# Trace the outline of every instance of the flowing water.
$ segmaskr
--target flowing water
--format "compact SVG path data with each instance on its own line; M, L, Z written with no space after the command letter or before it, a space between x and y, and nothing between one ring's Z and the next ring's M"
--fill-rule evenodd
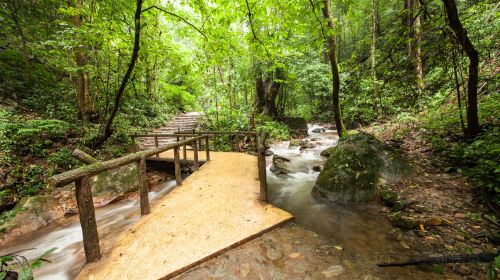
M19 254L29 259L35 259L49 249L55 247L58 249L49 256L51 263L43 264L42 268L35 270L34 275L35 279L54 280L75 278L78 273L85 262L82 240L82 234L78 216L75 216L52 223L46 227L22 238L7 248L0 251L0 255L21 251ZM116 240L120 233L126 230L140 218L140 211L138 199L126 199L108 205L104 207L96 209L96 217L100 241L100 247L103 252L109 251ZM149 197L153 205L156 200L172 190L176 185L175 181L169 181L156 186L154 191L149 192Z
M390 261L400 261L405 260L413 255L411 251L404 248L393 236L394 229L382 214L382 206L377 204L350 204L334 203L313 197L311 191L320 172L312 170L314 166L323 166L327 159L319 155L322 151L337 144L338 137L335 131L327 131L323 133L311 133L317 126L309 124L309 135L302 141L309 141L314 144L314 148L300 150L300 147L289 147L289 141L271 144L270 150L276 154L289 159L288 168L291 172L284 177L277 176L269 170L272 160L272 156L266 157L268 168L268 193L270 202L274 205L294 214L296 223L310 230L334 240L347 251L354 254L362 261L373 264ZM437 275L421 271L417 268L388 268L384 270L394 279L434 279Z

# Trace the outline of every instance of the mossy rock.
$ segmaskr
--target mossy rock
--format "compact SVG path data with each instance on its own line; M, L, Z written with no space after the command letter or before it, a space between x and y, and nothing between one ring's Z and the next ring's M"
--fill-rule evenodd
M411 174L411 167L408 163L399 153L369 134L361 132L341 140L337 146L330 150L330 154L324 168L320 174L313 189L313 193L333 201L354 202L367 202L374 201L377 195L379 187L389 181L393 181L401 179Z
M292 139L289 144L289 147L296 147L301 145L302 141L299 139Z
M335 148L336 147L331 147L329 148L328 148L324 150L320 153L320 156L325 157L327 157L328 158L332 152Z
M20 236L24 234L35 230L51 222L64 216L64 212L57 199L49 195L35 195L37 196L25 197L22 198L11 211L16 216L1 225L2 230L12 236Z

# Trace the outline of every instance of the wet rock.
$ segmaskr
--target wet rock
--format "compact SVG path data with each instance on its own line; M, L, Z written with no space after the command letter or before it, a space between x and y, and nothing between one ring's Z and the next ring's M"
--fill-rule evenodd
M273 154L275 153L270 150L266 150L265 152L265 156L270 156L275 155Z
M272 164L270 168L271 172L279 176L287 175L290 171L288 168L288 164L290 160L284 157L275 154L272 160Z
M390 189L381 189L380 192L381 197L384 203L385 204L390 207L394 206L397 202L399 197L397 192L394 191Z
M36 195L38 196L25 197L20 200L15 207L11 211L16 215L11 219L1 225L1 229L6 233L6 240L15 238L21 236L27 232L31 232L51 222L64 216L64 212L57 199L49 195Z
M322 133L326 132L326 129L321 127L320 128L316 128L310 131L313 133Z
M330 156L317 180L312 193L333 201L354 202L370 202L376 199L379 187L388 182L394 182L402 179L408 176L411 172L411 167L403 158L400 154L371 135L362 132L348 137L340 142L336 147L331 150Z
M300 146L302 142L300 139L292 139L289 144L289 148Z
M322 171L321 170L321 166L313 166L312 170L313 168L313 171L318 172Z
M328 148L324 150L320 153L321 156L326 157L328 158L332 152L335 148L336 147L332 147Z
M305 149L315 148L313 147L315 147L313 143L305 141L302 141L300 144L300 149L301 151Z

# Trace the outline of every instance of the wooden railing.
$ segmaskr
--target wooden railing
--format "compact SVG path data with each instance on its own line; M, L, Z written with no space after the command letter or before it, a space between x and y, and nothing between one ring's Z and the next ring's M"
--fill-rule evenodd
M192 144L193 146L197 146L197 142L202 139L207 139L209 135L197 136L178 142L135 153L119 158L103 162L97 162L53 176L48 181L49 185L53 187L60 187L74 182L76 187L76 197L79 214L80 222L82 228L84 249L87 262L93 262L99 260L101 257L98 234L92 195L89 178L103 172L136 162L139 170L139 183L140 205L141 215L146 215L150 213L150 208L148 195L149 189L146 171L146 158L173 149L175 161L175 177L178 185L182 184L181 169L179 150L181 146ZM197 151L195 151L195 166L198 170L197 157ZM206 145L207 155L210 148Z
M258 133L249 131L237 132L224 132L196 131L192 130L189 134L181 132L173 134L139 134L131 135L133 141L138 138L144 138L151 137L155 139L155 148L137 152L116 159L100 162L85 154L76 154L77 158L89 164L88 165L53 176L48 181L50 187L61 187L74 182L76 187L75 191L81 227L82 228L84 249L87 262L95 262L101 258L99 239L90 183L90 177L134 162L138 165L139 175L139 187L141 215L146 215L150 213L150 208L148 194L149 188L146 171L146 159L153 156L159 157L160 153L174 149L175 178L178 186L182 184L180 150L182 146L184 160L187 159L186 147L190 145L193 150L193 160L195 171L199 170L198 150L202 150L202 141L205 141L206 160L210 161L210 145L209 138L221 134L245 135L253 136L257 147L259 180L260 184L260 199L263 203L267 203L267 188L265 154L267 133L263 132ZM165 145L159 146L158 138L176 138L177 142Z

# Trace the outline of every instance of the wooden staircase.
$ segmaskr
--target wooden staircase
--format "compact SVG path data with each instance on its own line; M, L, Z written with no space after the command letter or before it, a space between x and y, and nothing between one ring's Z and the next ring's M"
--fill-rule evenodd
M188 130L197 129L199 125L199 120L204 114L197 112L189 112L178 116L173 119L167 124L164 126L149 132L151 134L172 134L180 129L182 131ZM146 149L155 148L155 138L147 137L149 138L143 138L141 142L141 148ZM163 137L158 139L158 145L160 146L175 142L177 140L174 138L165 138Z

